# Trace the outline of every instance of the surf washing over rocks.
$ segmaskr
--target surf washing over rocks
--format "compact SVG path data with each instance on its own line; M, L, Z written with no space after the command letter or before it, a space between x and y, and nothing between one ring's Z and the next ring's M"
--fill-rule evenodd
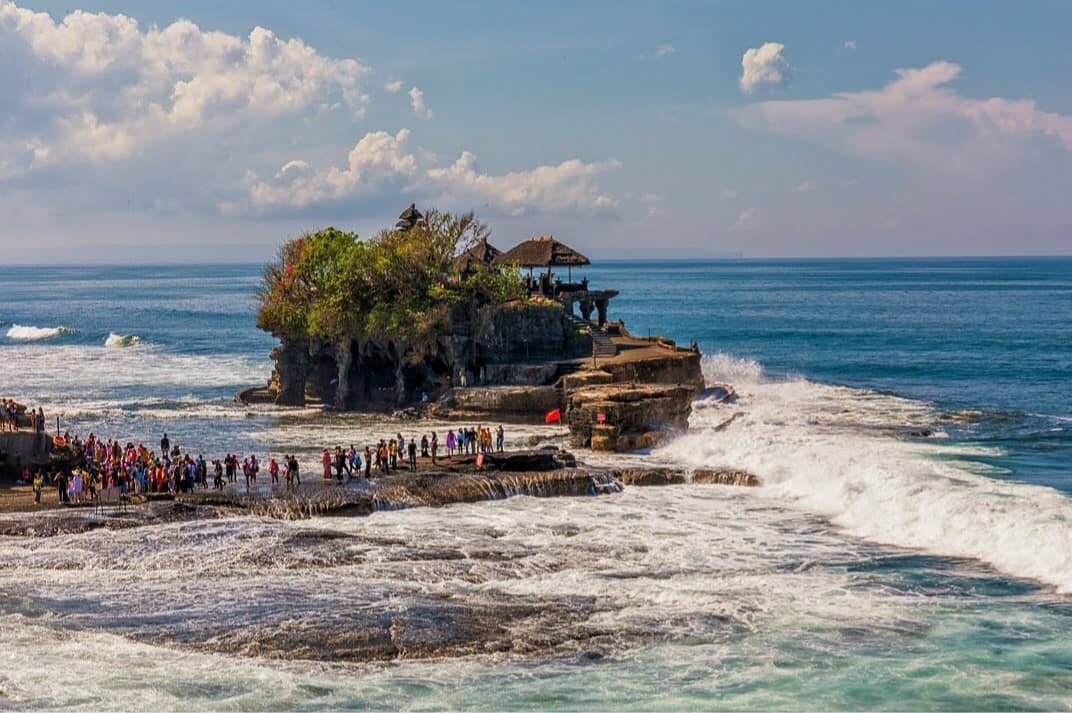
M947 444L942 426L949 418L930 404L868 390L816 383L802 377L768 378L756 361L720 354L705 357L704 366L707 382L733 382L739 398L733 405L696 403L689 434L653 454L671 464L693 469L732 465L757 473L763 479L765 495L825 517L851 535L879 543L917 549L937 555L976 558L1008 574L1038 580L1066 594L1072 590L1072 501L1052 488L997 480L993 469L974 459L1000 454L995 448ZM711 432L731 412L741 414L723 432Z

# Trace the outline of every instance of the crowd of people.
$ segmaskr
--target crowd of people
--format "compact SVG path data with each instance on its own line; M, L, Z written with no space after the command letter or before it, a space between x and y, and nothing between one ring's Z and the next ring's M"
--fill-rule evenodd
M374 446L366 446L360 451L351 444L347 449L337 445L333 450L324 447L321 454L322 476L324 480L336 479L348 481L356 477L373 478L373 467L377 474L387 474L399 468L399 463L411 470L417 470L418 451L421 458L429 459L434 466L440 458L440 442L438 432L421 435L419 442L415 436L407 439L400 433L389 439L382 439ZM449 429L444 438L448 459L458 455L478 455L504 451L505 435L503 426L499 425L494 434L490 428L480 427Z
M45 432L45 419L43 408L39 407L36 411L31 408L27 408L13 400L7 398L0 400L0 431L18 431L22 423L35 432Z
M270 488L288 490L301 484L300 466L296 455L268 456L266 464L255 455L242 457L231 453L208 461L201 453L195 457L175 443L164 432L157 451L145 445L100 438L92 433L85 439L66 433L55 440L71 450L77 465L52 472L23 470L22 481L32 483L36 503L40 503L42 491L47 487L55 487L61 504L77 504L96 501L101 493L108 491L121 497L133 494L177 494L210 489L223 490L229 485L243 485L247 492L256 487L262 468L267 470ZM481 455L504 450L505 432L502 424L495 430L483 427L448 429L442 441L437 432L407 439L401 433L360 450L351 444L348 448L322 449L323 479L349 482L355 479L369 480L402 468L418 469L418 455L436 465L440 460L465 455Z

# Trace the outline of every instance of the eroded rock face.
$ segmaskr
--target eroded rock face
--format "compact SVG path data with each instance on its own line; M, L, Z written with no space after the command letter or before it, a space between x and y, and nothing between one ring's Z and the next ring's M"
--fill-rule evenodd
M686 480L684 473L677 469L661 468L643 468L614 470L610 472L619 479L625 486L660 486L684 484Z
M503 417L518 421L542 422L546 413L560 406L561 393L552 386L495 386L491 387L472 387L461 389L452 389L431 406L430 413L434 416L442 418L484 418Z
M687 386L693 390L694 395L704 390L705 384L701 364L701 354L697 352L675 349L665 349L665 355L648 357L641 360L603 363L599 368L610 373L614 382L634 382L648 384L663 384Z
M555 304L514 303L481 307L469 304L454 305L444 331L420 346L398 344L391 341L346 339L333 343L313 343L284 337L270 355L276 365L266 390L278 405L300 406L312 402L343 409L380 408L418 403L424 394L434 400L454 386L482 383L527 385L537 387L551 384L557 370L556 361L590 353L590 344L578 339L569 325L563 306ZM239 397L257 400L265 397L259 390L250 390Z
M687 427L695 390L688 386L672 384L632 384L615 383L578 388L568 393L565 420L569 424L571 444L580 447L588 447L593 450L623 452L653 447L685 431Z
M309 372L309 351L308 344L304 342L285 341L271 351L270 356L276 364L267 388L275 394L275 403L286 406L303 406L306 402L305 394L306 382Z
M705 469L695 470L692 475L692 482L702 484L711 484L736 486L757 487L762 485L761 479L756 475L740 469L724 468L717 469Z

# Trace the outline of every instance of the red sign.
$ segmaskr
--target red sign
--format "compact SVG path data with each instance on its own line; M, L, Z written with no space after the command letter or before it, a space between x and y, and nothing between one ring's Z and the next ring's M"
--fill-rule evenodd
M601 424L606 422L606 414L604 413L597 413L596 416L596 421Z

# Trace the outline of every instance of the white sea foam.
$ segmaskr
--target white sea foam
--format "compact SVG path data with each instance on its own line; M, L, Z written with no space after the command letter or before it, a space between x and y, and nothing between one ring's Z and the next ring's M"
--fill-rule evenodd
M122 335L112 332L105 340L104 347L117 348L133 346L141 343L141 337L137 335Z
M938 417L929 404L870 391L815 383L802 379L775 381L764 378L761 369L736 370L739 401L732 405L703 405L694 411L690 432L655 455L686 467L737 466L758 474L765 483L762 494L822 515L855 536L886 544L915 548L938 555L976 558L1012 575L1035 579L1072 593L1072 500L1052 488L1002 481L983 475L994 470L971 459L1001 454L993 449L961 445L956 446L897 437L897 428L916 428L933 423ZM722 380L727 374L718 371L727 361L716 359L706 362L709 380ZM712 429L736 411L742 415L720 433Z
M20 341L34 341L52 338L64 333L68 333L74 331L62 326L52 327L42 327L14 324L7 330L6 335L9 339Z

